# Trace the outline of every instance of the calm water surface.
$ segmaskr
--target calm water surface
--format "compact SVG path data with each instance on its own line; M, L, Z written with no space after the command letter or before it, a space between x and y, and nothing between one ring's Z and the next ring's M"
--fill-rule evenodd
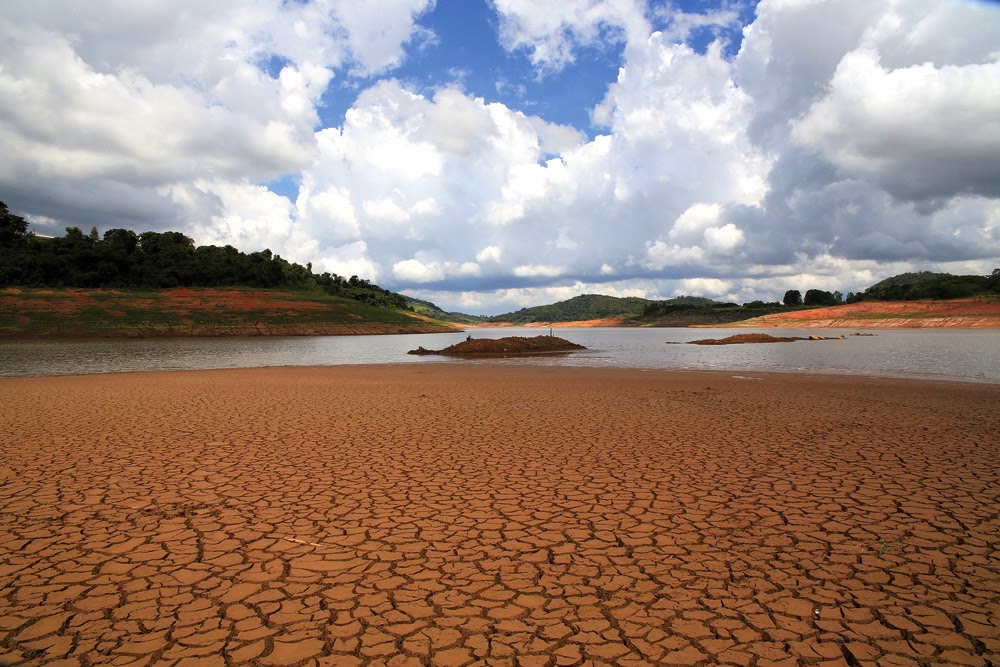
M663 369L805 372L924 378L1000 383L1000 330L898 330L874 331L874 336L851 337L852 330L782 330L592 328L588 329L556 329L554 334L586 346L589 350L565 356L504 360L504 363L569 366L590 366ZM106 373L151 370L182 370L284 366L407 363L484 363L407 355L406 351L421 346L436 350L461 341L467 336L493 338L514 335L535 336L549 331L536 329L508 328L470 331L466 333L372 336L219 338L68 341L32 341L0 342L0 377ZM756 331L784 336L847 335L845 340L705 347L683 344L701 338L717 338Z

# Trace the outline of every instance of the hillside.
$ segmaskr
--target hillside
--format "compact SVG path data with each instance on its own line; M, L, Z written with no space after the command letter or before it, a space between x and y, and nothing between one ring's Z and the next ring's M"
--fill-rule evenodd
M892 328L1000 328L1000 298L982 297L976 298L945 300L883 301L864 301L836 306L773 314L750 319L727 326L753 327L848 328L869 329Z
M646 307L657 302L637 297L616 297L592 294L586 294L552 304L528 308L487 318L487 322L520 325L540 323L578 322L596 320L614 320L620 324L637 317L641 315ZM711 303L710 300L696 297L683 297L674 301L693 300Z
M408 308L404 297L355 276L348 278L327 272L315 274L310 263L304 266L286 260L268 250L245 253L231 246L197 246L192 239L179 232L135 232L125 229L109 229L101 237L95 227L88 235L75 227L67 227L63 237L41 237L27 232L27 223L23 218L10 214L5 204L0 201L0 287L45 288L157 289L241 287L297 291L319 289L331 295L389 309L402 310Z
M748 304L720 303L707 298L687 296L657 301L634 297L623 298L589 294L580 296L553 304L525 309L488 318L487 322L498 324L510 324L522 326L629 326L684 327L696 325L720 325L790 309L778 303L753 302Z
M899 274L882 280L847 301L896 301L960 299L991 295L1000 297L1000 269L996 269L991 275L957 275L924 271Z
M629 323L635 325L659 327L722 326L742 321L750 318L801 309L801 307L790 307L777 303L766 303L757 301L742 305L710 301L706 299L704 303L685 302L678 300L655 302L646 307L641 315Z
M374 306L354 300L330 295L318 289L297 291L238 288L184 288L161 290L0 288L0 339L100 337L327 335L454 332L453 326L409 312Z
M431 302L404 295L403 295L406 300L406 305L414 312L420 315L444 322L449 322L459 324L477 324L482 322L484 318L480 316L469 315L464 313L445 311Z

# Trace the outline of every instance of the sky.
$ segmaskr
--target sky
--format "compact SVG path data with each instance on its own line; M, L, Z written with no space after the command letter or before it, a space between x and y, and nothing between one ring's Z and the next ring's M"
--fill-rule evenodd
M239 0L221 3L198 0L33 0L0 6L0 198L38 234L61 235L67 226L184 232L198 244L233 245L246 252L266 249L321 272L360 277L453 311L491 315L590 293L663 299L689 294L736 302L780 300L786 289L858 291L888 276L917 269L986 275L1000 265L1000 3L968 0Z

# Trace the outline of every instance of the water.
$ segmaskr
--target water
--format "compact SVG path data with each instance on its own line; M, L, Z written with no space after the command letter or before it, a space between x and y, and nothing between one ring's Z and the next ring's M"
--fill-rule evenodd
M1000 330L896 330L874 331L874 336L851 337L852 330L803 330L582 328L554 330L554 334L586 346L589 350L564 356L509 359L502 363L546 365L664 369L801 372L925 378L1000 383ZM406 363L485 363L405 354L418 346L439 350L467 337L494 338L513 335L536 336L549 330L505 328L472 330L467 333L372 336L151 339L132 340L36 341L0 342L0 376L34 376L160 370L185 370L252 367ZM716 338L758 331L780 336L847 335L845 340L726 346L696 346L683 343L701 338Z

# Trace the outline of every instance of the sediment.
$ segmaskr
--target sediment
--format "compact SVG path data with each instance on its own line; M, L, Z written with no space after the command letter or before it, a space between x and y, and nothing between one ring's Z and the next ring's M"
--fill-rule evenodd
M0 664L398 665L663 665L866 664L981 665L1000 663L1000 469L1000 386L811 376L415 363L397 366L263 369L0 379Z

